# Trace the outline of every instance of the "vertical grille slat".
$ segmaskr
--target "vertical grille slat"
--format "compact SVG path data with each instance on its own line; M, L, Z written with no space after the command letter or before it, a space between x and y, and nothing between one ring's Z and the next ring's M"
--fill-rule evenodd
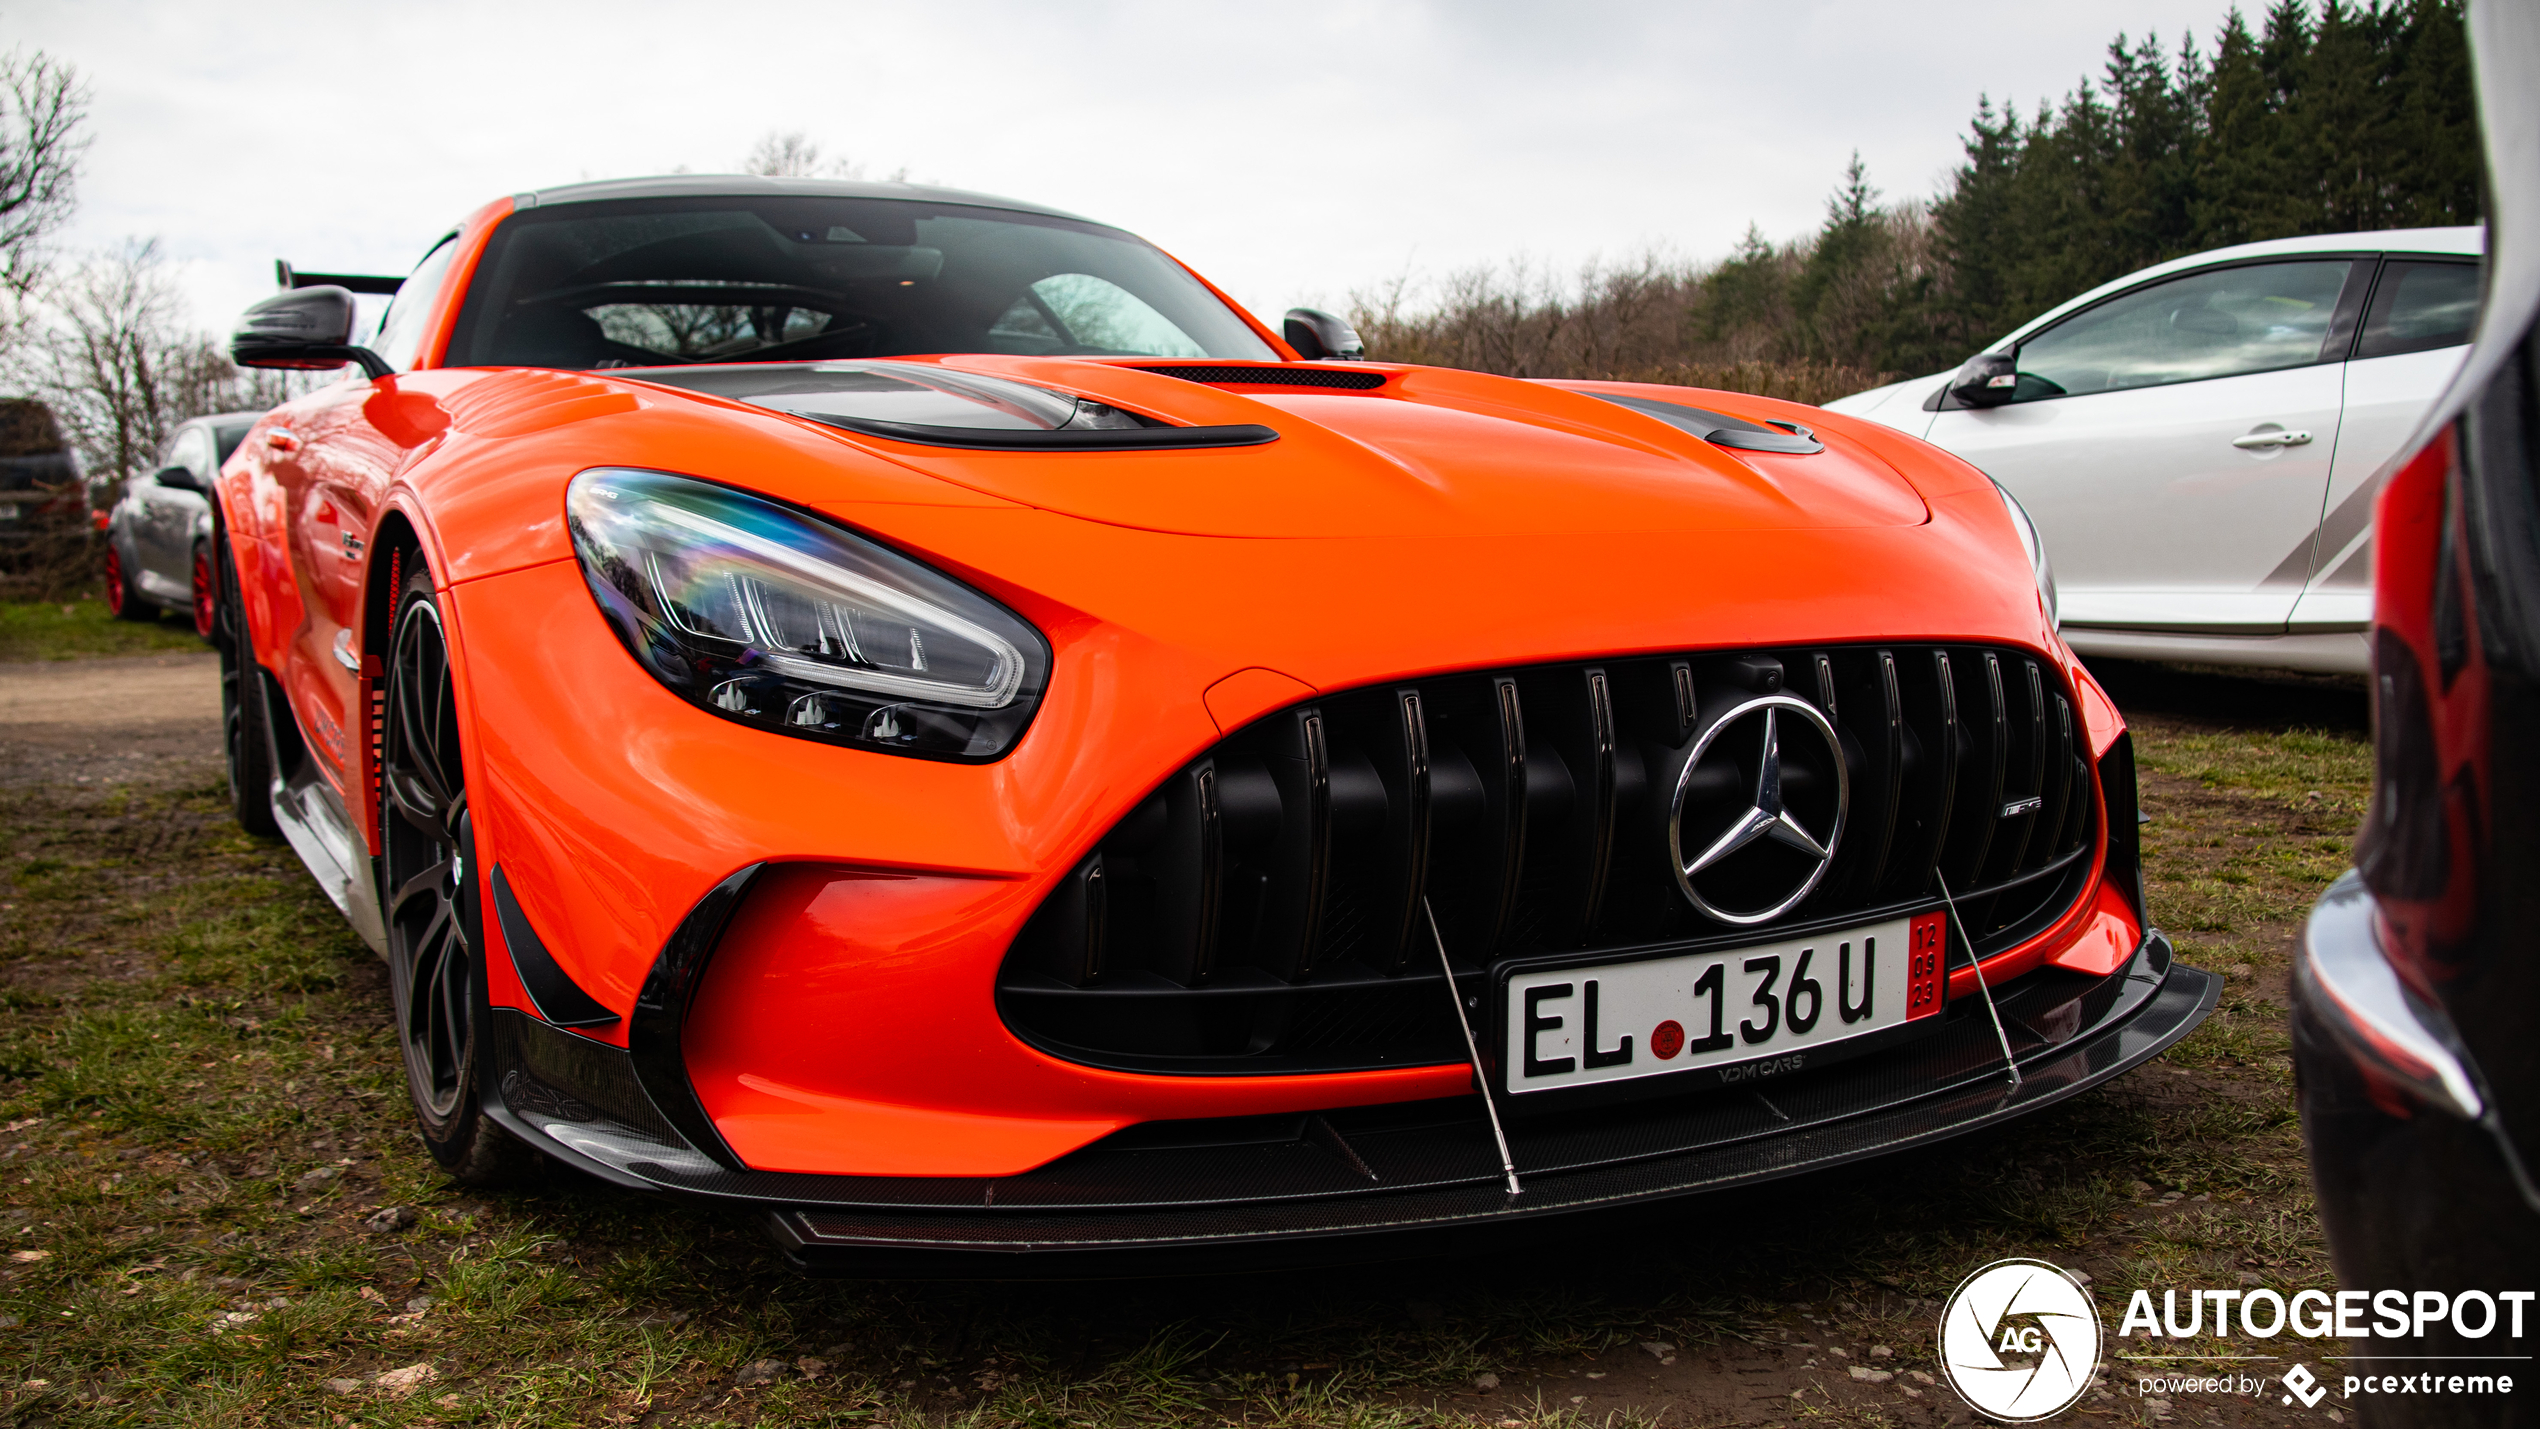
M2040 775L2040 793L2044 802L2037 819L2039 851L2034 863L2040 866L2067 851L2067 830L2071 806L2071 780L2066 773L2074 764L2074 736L2071 705L2062 695L2053 698L2054 718L2053 742Z
M1587 874L1579 923L1583 933L1594 928L1599 919L1614 852L1617 793L1617 734L1608 677L1602 668L1586 671L1585 685L1593 763L1589 781Z
M1850 729L1864 756L1864 777L1854 800L1855 823L1849 836L1863 840L1858 873L1850 886L1866 899L1888 882L1897 844L1900 801L1906 777L1905 713L1893 651L1881 649L1867 654L1864 683L1853 704L1862 721Z
M2005 801L2009 727L1999 657L1987 650L1966 668L1974 680L1979 704L1967 732L1978 744L1964 774L1971 787L1962 788L1942 867L1952 890L1972 888L1979 883Z
M1420 908L1427 891L1431 810L1428 736L1418 689L1396 690L1393 708L1400 763L1398 812L1391 821L1396 874L1391 935L1374 964L1385 972L1395 972L1405 964L1421 931Z
M1196 866L1189 879L1187 929L1178 941L1183 945L1168 954L1168 977L1170 963L1180 963L1184 970L1180 981L1195 984L1213 972L1226 874L1224 863L1224 835L1216 772L1212 764L1197 768L1191 777L1192 819L1197 829L1193 849Z
M1932 650L1923 674L1930 684L1900 694L1907 713L1907 729L1920 765L1911 772L1908 806L1916 825L1905 855L1882 890L1892 896L1925 896L1935 888L1933 872L1940 867L1957 802L1962 736L1952 660L1947 650Z
M2093 801L2091 797L2092 781L2090 766L2077 736L2066 782L2068 790L2065 829L2059 841L2059 848L2066 849L2087 845L2093 834Z
M2085 886L2098 825L2076 712L2058 669L2026 651L1928 643L1705 652L1452 674L1326 694L1248 724L1165 781L1058 880L1010 950L997 995L1009 1025L1034 1044L1074 1060L1149 1072L1303 1072L1442 1063L1462 1056L1420 910L1429 901L1459 967L1545 951L1768 941L1779 922L1881 916L1932 905L1944 874L1979 953L2010 946L2052 923ZM1666 852L1671 801L1693 739L1747 700L1774 693L1810 701L1835 727L1852 794L1832 866L1807 897L1771 923L1732 927L1685 898ZM1727 768L1703 762L1693 787L1713 806L1756 780L1755 751L1739 743ZM1787 788L1826 794L1823 752L1783 770ZM1714 907L1771 907L1769 896Z
M1494 812L1498 821L1499 869L1497 881L1497 907L1481 945L1495 951L1502 945L1517 903L1524 862L1528 816L1528 776L1526 738L1519 692L1514 678L1500 677L1493 681L1494 705L1498 719L1500 762Z
M1262 964L1290 979L1309 975L1317 964L1329 885L1332 836L1332 766L1324 718L1319 709L1308 708L1288 715L1280 732L1286 746L1269 762L1282 811L1296 810L1300 817L1282 817L1271 888L1275 912L1264 911L1264 945L1257 950Z
M2043 781L2047 773L2047 711L2040 670L2035 661L2022 661L2027 713L2021 743L2025 766L2017 783L2009 792L2012 801L2028 805L2021 814L2006 816L1997 837L2005 846L1996 859L1996 877L2020 871L2045 824Z

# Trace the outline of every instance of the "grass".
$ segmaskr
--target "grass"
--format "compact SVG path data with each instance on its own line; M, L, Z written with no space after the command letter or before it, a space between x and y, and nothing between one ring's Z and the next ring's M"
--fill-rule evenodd
M194 632L188 618L162 612L147 622L115 620L98 596L85 595L68 602L0 601L0 662L51 661L100 656L137 655L174 651L198 653L208 648Z
M2091 1273L2112 1316L2132 1288L2230 1284L2245 1270L2284 1290L2330 1283L2295 1123L2281 996L2289 930L2341 862L2362 792L2361 733L2205 720L2152 702L2137 718L2153 907L2197 962L2231 974L2222 1013L2155 1064L2013 1129L1857 1169L1576 1227L1476 1259L1253 1277L1057 1285L820 1282L793 1275L746 1218L557 1177L488 1195L445 1183L412 1136L381 970L280 846L246 838L226 821L216 773L171 785L0 787L0 1398L13 1423L226 1425L314 1424L1174 1426L1634 1425L1657 1421L1656 1398L1584 1409L1571 1398L1650 1368L1640 1342L1666 1342L1690 1357L1667 1422L1932 1424L1948 1400L1849 1383L1816 1344L1893 1345L1897 1369L1927 1368L1936 1303L1973 1267L2007 1254L2040 1255Z

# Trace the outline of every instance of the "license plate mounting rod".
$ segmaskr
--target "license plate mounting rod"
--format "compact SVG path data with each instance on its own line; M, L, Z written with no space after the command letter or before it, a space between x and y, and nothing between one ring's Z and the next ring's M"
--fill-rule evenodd
M1478 1047L1433 910L1425 894L1422 898L1422 908L1438 954L1446 988L1462 1032L1476 1086L1480 1091L1511 1196L1522 1195L1522 1189L1491 1089L1490 1079L1479 1056Z
M2022 1079L2009 1045L2005 1029L1981 967L1981 960L1973 946L1944 877L1935 866L1933 873L1949 911L1950 924L1969 953L1976 980L2005 1058L2010 1085L2015 1088L2021 1084Z

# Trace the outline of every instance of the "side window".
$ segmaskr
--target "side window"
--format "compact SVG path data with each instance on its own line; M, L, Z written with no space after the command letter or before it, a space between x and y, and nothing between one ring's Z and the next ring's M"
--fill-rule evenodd
M2470 342L2481 303L2480 266L2471 262L2393 259L2385 264L2366 316L2356 356L2363 359L2456 346Z
M2097 305L2020 344L2017 363L2020 376L2015 401L2182 383L2318 363L2352 260L2336 259L2248 265L2200 272L2169 279Z
M391 366L399 371L410 370L416 361L427 317L436 297L445 282L456 251L455 234L435 247L405 280L384 315L374 349Z
M234 453L252 427L252 423L238 423L219 428L216 433L215 452L216 464L223 465Z
M198 479L207 483L217 475L216 464L212 459L211 445L207 434L201 426L189 426L181 431L171 443L162 458L160 466L181 466L192 472Z

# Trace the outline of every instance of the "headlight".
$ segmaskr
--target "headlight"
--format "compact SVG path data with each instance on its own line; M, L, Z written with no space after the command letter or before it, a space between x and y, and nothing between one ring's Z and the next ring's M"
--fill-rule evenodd
M2061 628L2055 581L2045 546L2030 517L2009 490L1997 481L1995 487L2021 539L2032 568L2038 591L2051 624Z
M1024 730L1047 679L1049 647L1031 625L980 593L845 529L758 496L696 480L643 471L601 468L576 475L567 492L568 527L589 586L616 634L639 663L675 693L712 714L771 731L855 747L943 759L983 762L1003 755Z

